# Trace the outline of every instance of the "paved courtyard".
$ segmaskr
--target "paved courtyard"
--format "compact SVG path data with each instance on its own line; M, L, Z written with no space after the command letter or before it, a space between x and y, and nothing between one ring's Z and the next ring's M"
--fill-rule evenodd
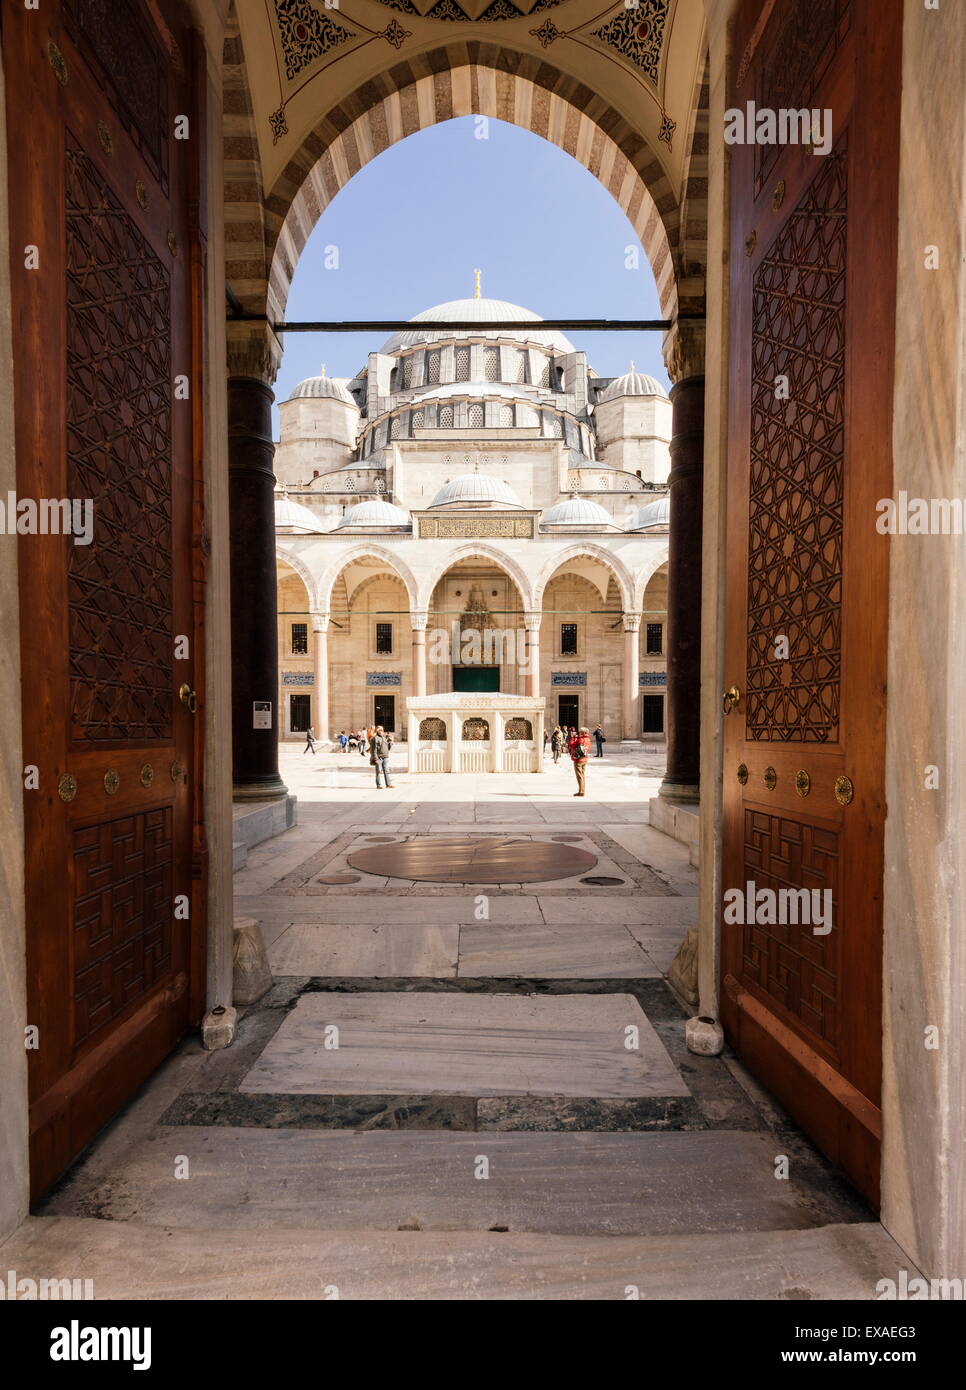
M572 768L547 759L545 775L408 775L403 749L394 756L394 789L378 790L363 758L284 747L281 774L299 797L299 825L253 851L236 877L236 914L259 921L275 981L269 993L242 1014L234 1046L211 1055L189 1039L103 1134L15 1238L10 1259L94 1278L99 1297L322 1297L327 1289L349 1298L626 1298L628 1288L651 1298L871 1298L876 1279L893 1274L905 1258L847 1187L732 1057L702 1058L686 1052L683 1012L663 978L685 930L697 920L697 878L685 848L648 826L648 800L659 784L663 758L657 750L590 761L587 798L575 800ZM458 835L518 845L580 851L577 871L535 882L429 883L361 870L349 861L364 848L410 844L439 854Z

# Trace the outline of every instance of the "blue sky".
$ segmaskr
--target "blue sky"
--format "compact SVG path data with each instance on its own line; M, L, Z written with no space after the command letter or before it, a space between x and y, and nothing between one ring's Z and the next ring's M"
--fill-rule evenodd
M488 139L475 138L480 119L472 116L444 122L400 141L361 169L329 205L309 239L296 270L286 312L289 320L409 317L436 303L473 295L473 268L481 266L483 295L518 303L545 317L660 318L652 272L629 222L606 190L584 167L546 140L496 119L488 121ZM276 386L276 398L284 401L298 380L317 373L324 362L328 375L352 376L381 344L380 335L289 334ZM667 385L660 349L661 334L597 333L570 336L601 376L627 371L630 359ZM627 246L637 247L639 269L625 268ZM339 268L325 268L326 247L337 247Z

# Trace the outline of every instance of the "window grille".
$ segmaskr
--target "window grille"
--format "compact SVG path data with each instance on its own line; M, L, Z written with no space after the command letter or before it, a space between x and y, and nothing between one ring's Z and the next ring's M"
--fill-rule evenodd
M498 382L500 378L500 348L484 348L484 371L485 379L489 382Z
M427 382L430 384L439 384L441 367L440 362L441 354L437 351L427 354Z
M400 434L401 420L400 416L394 416L391 421L389 439L394 439L398 438Z
M424 428L425 420L425 412L423 408L419 408L412 413L412 426L413 430Z
M663 648L663 625L660 623L648 623L646 626L646 653L649 655L658 655L662 654Z
M516 379L518 383L528 384L530 381L530 372L529 353L525 350L517 352L517 370Z
M561 655L577 655L577 625L570 623L563 623L561 626L561 643L560 647Z
M455 379L458 381L468 381L470 378L470 351L469 347L457 347L455 353Z
M454 426L454 407L451 405L442 405L439 411L439 427L442 429L452 429Z
M533 735L531 721L521 717L509 719L505 726L505 740L532 739Z
M376 622L375 627L375 650L378 655L393 655L393 624Z
M308 655L308 628L306 623L291 623L291 651L293 655Z
M558 415L552 415L551 418L552 433L554 438L563 438L564 434L564 427L562 418Z
M406 388L412 387L414 383L416 359L414 355L404 359L404 384Z
M546 387L550 387L550 373L551 369L549 360L545 359L542 364L540 370L540 378L539 382L540 386Z
M514 407L510 404L501 404L499 408L499 425L502 427L512 427L514 424Z
M468 427L471 429L480 429L484 427L484 405L477 403L468 405Z

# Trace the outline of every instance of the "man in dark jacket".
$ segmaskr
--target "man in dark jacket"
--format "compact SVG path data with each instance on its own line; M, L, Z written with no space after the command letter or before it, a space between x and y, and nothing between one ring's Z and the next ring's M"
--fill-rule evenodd
M596 742L596 756L599 758L603 756L603 745L606 741L602 726L599 722L594 731L594 738Z
M370 762L375 768L377 789L382 789L381 776L385 781L386 789L392 788L394 784L390 781L388 763L390 748L383 726L377 726L370 740L369 752L370 756Z

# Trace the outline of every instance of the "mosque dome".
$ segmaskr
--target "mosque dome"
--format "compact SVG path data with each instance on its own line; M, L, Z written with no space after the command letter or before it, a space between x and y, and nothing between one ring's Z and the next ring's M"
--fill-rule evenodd
M494 476L484 473L473 472L459 476L444 485L433 498L430 507L457 506L469 506L491 504L520 508L523 504L509 486Z
M630 531L637 531L669 526L670 512L670 501L668 495L648 503L640 508L633 519L624 529Z
M633 367L630 371L612 381L599 396L599 404L620 398L638 396L657 396L667 399L667 392L655 378L647 374L638 372Z
M316 399L331 398L357 408L357 404L349 392L343 379L326 376L324 373L305 379L297 384L290 396L289 400L309 398Z
M378 529L397 530L401 528L411 529L411 519L409 513L403 509L379 499L371 499L348 508L335 530L352 530L356 529L369 531Z
M602 506L588 499L574 495L569 498L555 504L544 513L541 519L542 527L575 526L614 527L613 517Z
M433 306L414 316L410 321L415 327L393 335L380 350L385 354L393 354L411 346L462 337L506 338L543 345L559 352L574 352L573 346L562 333L550 330L501 330L487 326L507 320L526 321L538 325L543 321L536 313L513 303L496 299L479 297L453 300ZM469 322L480 327L461 331L433 329L432 324L450 321Z
M308 507L291 501L284 491L276 495L274 506L276 529L284 529L298 534L323 532L324 528L313 511Z

